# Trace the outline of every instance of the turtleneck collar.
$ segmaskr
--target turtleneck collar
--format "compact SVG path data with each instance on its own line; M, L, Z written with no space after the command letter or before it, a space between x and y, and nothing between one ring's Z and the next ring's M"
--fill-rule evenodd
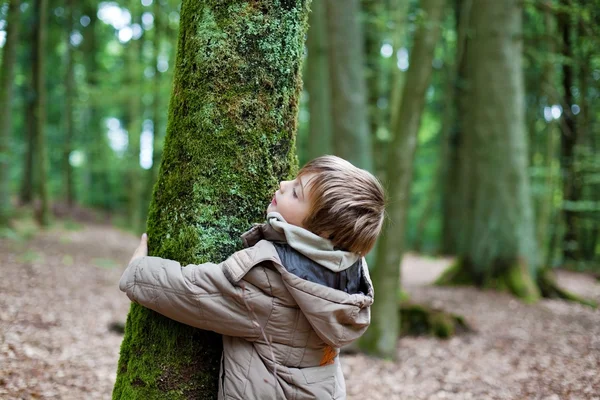
M272 212L267 215L267 223L255 226L254 228L242 235L242 240L246 246L252 246L262 239L264 239L275 242L285 242L295 250L317 263L334 272L339 272L348 268L358 261L360 256L357 254L341 250L335 249L332 242L313 233L303 228L287 223L279 213Z

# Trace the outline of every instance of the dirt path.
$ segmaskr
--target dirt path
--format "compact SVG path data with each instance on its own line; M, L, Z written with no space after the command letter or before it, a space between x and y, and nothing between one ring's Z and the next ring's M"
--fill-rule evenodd
M600 399L600 311L569 303L546 300L534 305L525 305L504 294L467 288L439 288L427 286L449 262L407 256L403 273L404 285L415 301L430 304L464 315L478 332L446 341L428 338L402 338L398 343L398 362L379 361L360 355L343 357L349 400L386 399ZM28 240L0 239L0 399L110 399L122 336L108 329L111 322L124 321L129 307L129 300L119 292L117 285L121 272L137 244L137 238L109 227L87 226L77 230L55 227ZM568 288L600 301L600 285L585 275L560 272L560 282Z

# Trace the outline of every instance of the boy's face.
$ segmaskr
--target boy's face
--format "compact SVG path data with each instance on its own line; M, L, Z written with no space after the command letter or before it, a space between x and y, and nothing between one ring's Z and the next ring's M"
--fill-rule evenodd
M315 174L308 174L290 181L281 181L279 190L275 192L273 199L267 209L267 213L272 212L278 212L289 223L303 228L302 223L308 214L310 206L310 182Z

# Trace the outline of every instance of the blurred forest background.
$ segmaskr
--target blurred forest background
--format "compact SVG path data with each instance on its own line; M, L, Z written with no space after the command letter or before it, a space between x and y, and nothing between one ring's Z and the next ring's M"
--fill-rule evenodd
M92 1L58 0L17 1L3 1L0 10L0 45L2 49L2 84L0 133L2 221L10 215L9 198L13 205L36 205L40 219L46 223L51 209L59 214L83 207L101 211L98 215L137 232L141 231L157 173L166 126L179 19L179 0ZM535 213L535 233L546 264L596 271L600 255L600 144L598 99L600 95L600 4L596 1L558 0L525 0L521 3L523 20L523 59L525 94L523 101L528 149L528 174ZM360 3L360 25L327 26L327 16L318 1L313 4L304 65L304 91L301 98L297 151L300 164L323 153L340 153L344 142L356 143L356 163L384 175L384 162L402 102L418 102L420 95L410 91L417 82L406 81L407 70L413 62L414 35L425 15L419 1L365 0ZM433 5L443 8L438 23L441 30L430 64L418 65L419 71L430 70L431 80L423 95L424 105L417 140L406 228L407 249L434 254L453 254L451 204L455 189L451 175L460 152L460 124L455 105L461 99L463 44L469 33L462 14L469 13L470 1L454 0ZM342 68L348 70L354 86L344 87L329 76L340 76ZM504 80L501 69L491 79ZM344 21L341 15L328 15L333 20Z

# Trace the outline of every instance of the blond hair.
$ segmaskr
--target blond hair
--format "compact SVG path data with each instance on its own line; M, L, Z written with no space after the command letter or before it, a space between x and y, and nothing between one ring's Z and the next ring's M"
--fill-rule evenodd
M299 172L298 177L309 174L314 174L309 183L311 203L308 215L303 222L303 226L311 232L331 240L335 247L347 251L353 252L364 256L372 249L381 231L384 219L385 200L384 191L381 184L372 174L367 171L356 167L349 162L336 156L321 156L307 163Z

